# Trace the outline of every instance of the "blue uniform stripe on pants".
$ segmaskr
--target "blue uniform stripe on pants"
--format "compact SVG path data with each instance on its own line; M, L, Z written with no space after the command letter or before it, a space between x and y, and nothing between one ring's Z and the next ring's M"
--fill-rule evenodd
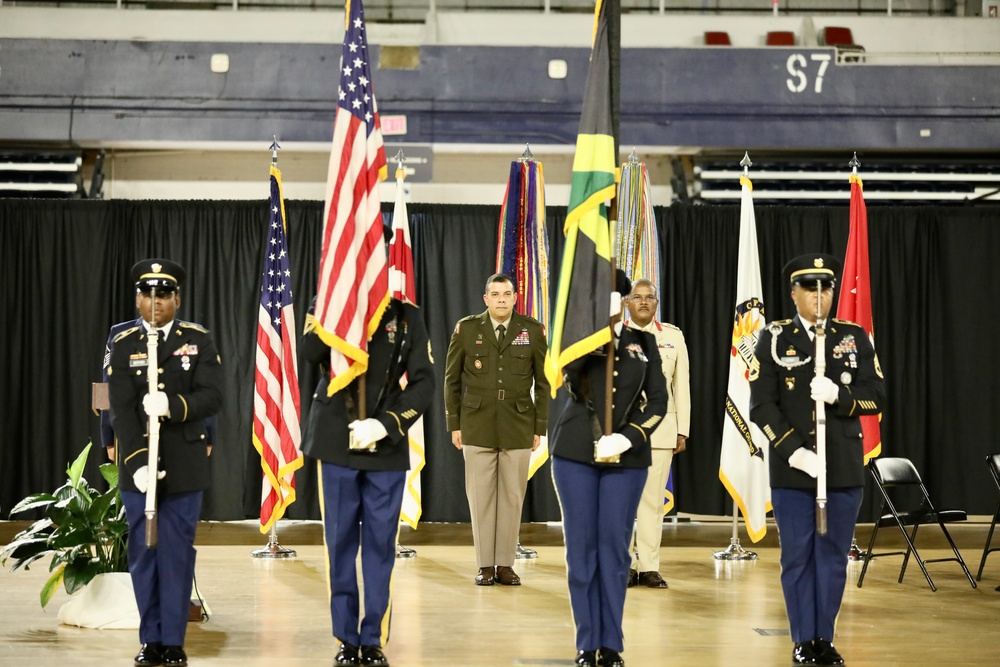
M186 633L196 554L193 544L203 496L202 491L164 495L158 499L157 516L157 547L148 550L145 545L146 522L145 511L145 494L122 490L121 495L126 511L129 528L128 552L129 568L140 616L139 640L143 644L157 642L170 646L183 646Z
M812 489L772 488L772 504L780 542L781 581L793 642L800 643L819 638L833 642L836 617L840 608L846 582L848 555L862 498L862 487L827 490L827 533L824 537L817 533L815 516L816 494Z
M391 606L391 578L396 556L395 547L406 475L405 471L365 471L352 469L320 461L321 505L329 570L331 616L333 635L341 641L353 644L382 646L388 641ZM355 564L360 548L365 591L365 613L359 624L360 595Z
M628 549L637 508L647 474L647 468L615 468L594 466L554 456L552 460L552 474L562 512L570 600L576 631L576 647L581 650L594 650L602 647L618 651L624 651L622 624L630 558Z

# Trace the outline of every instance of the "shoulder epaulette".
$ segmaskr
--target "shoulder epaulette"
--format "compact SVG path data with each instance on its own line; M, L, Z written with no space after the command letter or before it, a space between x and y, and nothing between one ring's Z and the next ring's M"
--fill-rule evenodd
M857 326L861 326L855 322L836 318L832 318L832 319L835 323L849 325Z
M666 322L662 322L660 323L663 327L679 331L681 331L679 327L671 323Z
M788 318L790 319L778 320L771 323L782 326L787 326L791 324L792 322L792 318Z
M528 315L522 314L521 317L529 323L536 325L541 326L541 323L536 319Z
M137 326L134 326L117 334L113 340L113 343L116 343L135 332L141 327Z
M179 321L177 323L181 328L190 329L203 333L208 333L208 330L201 326L193 322Z

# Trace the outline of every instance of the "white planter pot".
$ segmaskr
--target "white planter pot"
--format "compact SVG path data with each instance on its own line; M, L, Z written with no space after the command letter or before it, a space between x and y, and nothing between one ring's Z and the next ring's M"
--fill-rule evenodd
M96 629L138 629L140 620L130 575L126 573L105 573L95 576L88 585L59 608L58 621L63 624Z

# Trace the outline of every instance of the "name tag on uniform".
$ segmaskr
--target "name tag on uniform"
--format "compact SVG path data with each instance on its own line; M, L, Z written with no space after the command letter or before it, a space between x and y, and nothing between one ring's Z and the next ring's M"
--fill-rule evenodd
M148 355L144 353L131 354L129 360L129 366L133 368L136 367L144 367L148 366Z
M192 356L198 354L198 346L194 344L185 344L172 353L173 356L183 356L188 355Z

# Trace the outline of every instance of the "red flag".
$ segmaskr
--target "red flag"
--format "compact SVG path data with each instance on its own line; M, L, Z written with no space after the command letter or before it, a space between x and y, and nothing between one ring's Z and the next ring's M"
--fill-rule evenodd
M389 249L389 279L392 298L415 305L415 276L410 235L404 189L405 172L400 163L396 171L396 197L392 225L393 234Z
M347 22L340 69L341 75L325 201L323 237L315 311L317 335L331 347L329 394L333 394L367 369L368 361L367 344L389 301L387 262L383 244L383 226L377 187L388 171L372 81L362 4L360 0L349 0L346 10Z
M294 471L302 466L300 423L300 397L296 368L295 323L280 171L272 164L270 174L270 226L265 252L260 305L258 312L254 402L253 443L261 457L263 480L260 516L260 531L266 534L295 499Z
M874 348L874 341L868 243L868 227L866 207L863 196L863 184L861 178L853 173L850 178L851 188L850 211L850 228L837 313L838 318L855 322L865 329ZM861 416L865 463L881 454L880 415Z

